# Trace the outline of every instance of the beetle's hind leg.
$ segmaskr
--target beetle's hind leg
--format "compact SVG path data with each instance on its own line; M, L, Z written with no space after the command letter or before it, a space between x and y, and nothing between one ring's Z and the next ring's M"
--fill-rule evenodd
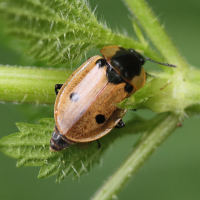
M126 125L125 124L121 119L115 127L116 128L122 128Z
M100 141L98 139L96 140L98 144L98 149L102 148L101 147Z
M130 109L133 111L137 111L137 109Z
M56 84L55 87L55 94L57 95L58 94L58 90L61 89L61 88L63 84Z

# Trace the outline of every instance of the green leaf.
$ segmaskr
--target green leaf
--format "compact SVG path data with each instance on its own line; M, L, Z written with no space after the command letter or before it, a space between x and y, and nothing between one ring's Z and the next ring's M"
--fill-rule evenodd
M118 104L118 106L122 108L135 109L139 107L142 108L148 108L157 113L169 111L173 112L177 111L174 109L178 109L177 105L175 104L174 103L172 94L173 90L173 83L169 81L166 79L154 78L153 80L148 83L142 88L129 98L125 100Z
M200 103L195 105L190 106L185 109L186 114L190 116L194 116L195 115L200 116Z
M37 178L45 178L57 174L56 182L63 180L70 174L72 174L74 178L80 177L82 175L89 172L92 167L100 161L100 157L108 147L110 143L114 142L118 138L125 134L130 134L141 132L147 130L150 125L151 125L151 121L144 120L136 115L133 120L127 123L126 127L122 130L114 130L110 133L104 137L100 139L101 147L99 149L96 141L89 143L81 143L72 145L66 149L59 152L50 152L50 140L52 133L54 129L54 119L44 119L40 120L40 125L35 125L24 123L17 123L17 126L21 133L16 133L5 137L0 140L0 150L5 154L14 158L17 158L17 167L28 166L42 166ZM134 131L132 125L134 122Z
M35 57L37 59L48 59L51 64L62 63L68 62L69 63L79 58L89 50L96 47L100 48L104 46L113 44L125 47L144 50L148 54L153 54L153 57L162 58L145 45L137 41L118 33L114 33L107 27L105 23L99 23L96 17L89 7L87 1L83 0L16 0L0 0L0 7L1 17L6 22L7 28L7 32L22 39L26 39L29 43L28 54Z
M151 73L156 76L150 81L142 88L135 93L129 98L124 100L117 105L121 108L131 109L142 108L148 108L157 113L166 112L171 112L177 115L180 115L180 118L184 118L185 114L185 111L193 115L192 112L196 114L199 113L199 109L194 110L193 107L195 104L197 108L200 103L200 92L199 87L200 75L200 71L192 67L183 69L178 67L169 72L157 72ZM188 111L184 110L188 108Z

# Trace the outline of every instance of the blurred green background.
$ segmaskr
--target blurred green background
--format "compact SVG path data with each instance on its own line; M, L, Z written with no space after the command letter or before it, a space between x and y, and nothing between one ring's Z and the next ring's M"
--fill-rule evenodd
M190 199L195 200L200 198L200 127L199 118L194 117L185 120L183 126L177 129L174 133L150 158L141 168L135 176L131 178L129 182L123 189L117 199L161 200L186 200ZM108 148L101 160L101 165L96 165L89 174L83 176L77 180L72 180L71 176L59 184L55 184L55 176L47 179L36 179L40 167L31 167L15 168L16 160L5 156L0 152L0 200L21 199L21 200L44 199L78 199L85 200L89 199L112 173L119 167L121 162L130 154L131 148L137 139L139 135L128 135L118 140ZM194 66L199 66L200 39L199 38L200 28L199 24L200 16L200 1L196 0L185 1L177 0L149 0L147 1L154 11L184 57ZM0 103L0 127L1 125L0 138L13 133L18 132L14 122L25 122L37 124L39 119L43 117L53 117L53 105L13 104L15 103ZM97 12L98 19L105 19L113 30L127 30L130 36L134 35L130 20L131 15L121 0L89 0L93 10L98 3ZM1 32L0 39L0 64L17 64L30 65L29 60L21 62L21 52L6 48L6 41ZM149 111L140 110L136 113L145 118L151 117L155 114ZM134 114L130 111L125 117L125 121ZM148 69L148 63L144 69ZM12 39L8 41L14 43Z

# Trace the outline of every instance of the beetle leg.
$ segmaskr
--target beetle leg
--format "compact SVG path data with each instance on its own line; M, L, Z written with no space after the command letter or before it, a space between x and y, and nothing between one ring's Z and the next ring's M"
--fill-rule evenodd
M137 111L137 109L130 109L133 111Z
M98 144L98 149L101 148L101 144L100 144L99 140L96 140Z
M126 125L125 124L121 119L115 127L116 128L122 128Z
M55 94L57 95L58 94L58 90L61 89L61 88L63 84L56 84L55 87Z

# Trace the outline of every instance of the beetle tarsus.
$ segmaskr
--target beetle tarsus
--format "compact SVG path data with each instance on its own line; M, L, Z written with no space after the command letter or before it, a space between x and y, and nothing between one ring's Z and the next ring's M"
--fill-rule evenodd
M58 90L61 89L61 88L63 84L56 84L55 87L55 94L57 95L58 94Z
M100 140L96 140L98 144L98 149L102 148L101 147L101 145L99 141Z
M117 126L114 127L116 128L122 128L126 125L125 124L122 120L120 120L117 125Z
M137 111L137 109L130 109L133 111Z

